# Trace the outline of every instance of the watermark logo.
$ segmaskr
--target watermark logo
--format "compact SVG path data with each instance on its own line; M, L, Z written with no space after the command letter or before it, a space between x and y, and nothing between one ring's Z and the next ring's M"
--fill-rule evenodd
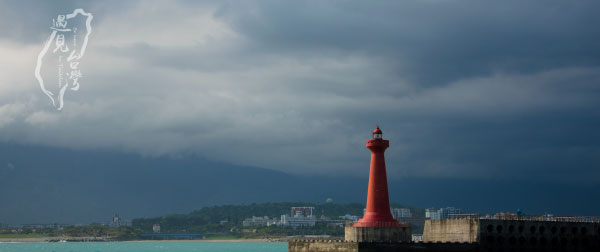
M50 29L51 33L42 50L38 55L35 76L42 90L50 99L54 107L59 110L63 109L64 103L63 99L67 89L74 91L79 90L80 84L79 82L83 77L80 67L80 59L84 56L88 41L89 36L92 32L91 23L93 17L91 13L87 13L82 9L75 9L71 14L59 15L53 20Z

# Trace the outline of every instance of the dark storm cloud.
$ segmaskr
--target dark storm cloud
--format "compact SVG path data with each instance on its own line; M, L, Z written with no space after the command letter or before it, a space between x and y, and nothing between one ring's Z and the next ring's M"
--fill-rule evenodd
M529 73L551 68L573 66L592 66L600 64L600 33L594 24L600 23L600 17L596 13L600 3L593 1L572 2L556 1L533 2L511 1L494 2L466 1L410 1L406 2L388 1L366 2L355 1L341 2L304 1L291 3L274 1L258 1L245 8L238 8L237 3L224 6L216 15L233 23L236 30L251 39L257 48L269 52L288 53L292 51L311 52L338 51L342 50L348 53L367 53L388 59L395 67L397 74L408 77L421 84L445 84L450 81L473 76L489 75L495 71Z
M66 147L115 149L151 155L176 155L190 153L223 161L300 173L351 174L366 176L369 155L363 144L375 124L380 124L393 145L388 151L388 164L391 177L448 177L537 179L573 183L600 184L600 137L596 131L600 124L600 34L595 26L600 20L596 12L600 4L594 1L534 1L528 2L430 1L324 2L231 1L227 2L137 2L116 5L103 2L62 2L58 5L8 1L0 13L3 27L31 13L29 18L13 27L20 32L4 34L0 39L0 50L8 55L20 55L23 60L15 62L1 61L0 88L0 137L3 141ZM81 90L68 96L65 112L56 113L47 109L47 101L35 96L39 92L31 75L33 60L38 52L39 33L48 32L45 24L57 14L78 5L95 13L94 29L86 59L86 76Z

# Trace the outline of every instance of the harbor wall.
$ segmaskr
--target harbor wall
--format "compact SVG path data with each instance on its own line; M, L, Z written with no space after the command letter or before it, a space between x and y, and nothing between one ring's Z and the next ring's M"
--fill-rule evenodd
M477 219L446 219L442 220L426 220L423 233L423 242L459 242L463 243L465 242L472 243L478 241L478 236L479 224Z
M423 242L440 243L450 243L454 242L467 243L478 243L484 251L506 251L528 249L534 249L570 251L600 251L600 223L588 222L547 221L508 219L475 219L464 218L460 219L426 220L423 235Z
M479 251L478 244L472 243L454 243L450 244L436 243L423 243L401 242L352 242L339 240L335 241L295 240L289 242L288 248L288 252L444 252L472 252Z

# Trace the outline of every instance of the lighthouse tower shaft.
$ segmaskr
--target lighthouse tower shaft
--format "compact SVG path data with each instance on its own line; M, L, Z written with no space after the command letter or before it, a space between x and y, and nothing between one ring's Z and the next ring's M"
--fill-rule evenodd
M390 209L386 170L384 152L389 146L389 141L381 139L381 130L377 127L373 134L373 139L366 141L366 146L371 152L370 170L368 192L367 205L364 217L354 224L355 227L389 227L398 226L399 224L392 216Z

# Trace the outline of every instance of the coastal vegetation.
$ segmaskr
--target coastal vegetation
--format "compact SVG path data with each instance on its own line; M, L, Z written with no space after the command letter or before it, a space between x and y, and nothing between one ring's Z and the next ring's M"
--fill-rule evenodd
M183 234L201 234L203 239L222 240L240 239L273 238L300 235L324 235L340 237L344 235L344 227L335 224L345 222L344 216L362 216L364 205L357 203L318 203L296 202L278 202L276 203L259 203L243 205L232 205L208 206L186 214L173 214L150 218L141 218L133 219L130 226L113 226L97 223L81 225L34 228L28 227L0 227L0 238L29 238L52 237L85 237L106 238L117 240L162 239L148 235L158 233L152 228L156 225L160 226L160 233ZM244 226L243 221L254 216L272 219L280 219L282 215L291 214L291 207L313 207L315 216L317 220L313 227L295 227L277 225L263 226ZM392 208L399 208L403 207L410 208L412 213L417 216L424 216L424 208L409 207L391 203Z
M113 240L129 240L138 239L141 230L126 226L114 227L96 223L91 223L93 224L84 225L57 227L31 228L24 228L10 227L0 228L0 238L12 238L14 239L29 238L60 237L66 238L75 237L89 237L104 238L109 237Z
M276 237L298 235L319 235L344 236L344 227L329 224L322 220L343 221L342 217L346 215L363 216L364 204L356 203L317 203L295 202L278 202L276 203L259 203L244 205L226 205L205 207L187 214L175 214L151 218L141 218L132 220L132 227L146 233L151 233L155 224L160 225L161 232L170 233L202 233L208 240L212 237L229 236L240 238L255 238ZM314 227L299 227L295 228L277 225L244 227L242 224L243 220L254 216L278 219L283 215L290 214L290 208L299 206L314 207L313 215L317 216L317 221ZM412 213L417 216L424 216L424 208L409 207L392 203L392 208L410 208Z

